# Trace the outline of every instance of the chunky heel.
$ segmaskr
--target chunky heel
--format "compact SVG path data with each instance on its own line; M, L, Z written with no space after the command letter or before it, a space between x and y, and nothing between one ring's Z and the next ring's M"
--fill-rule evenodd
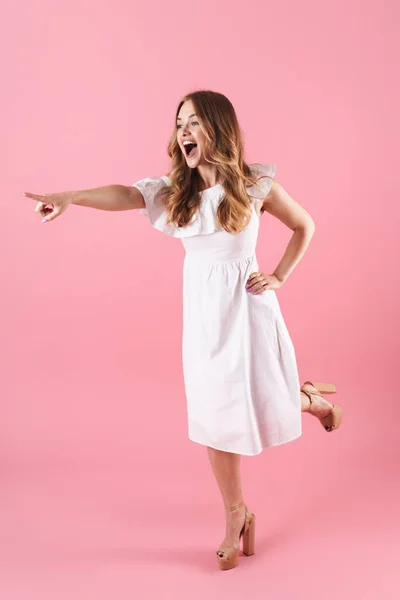
M336 384L317 382L312 382L313 387L314 386L320 393L336 393ZM305 382L307 383L311 383L311 382Z
M248 529L243 535L243 554L250 556L255 554L255 514L253 513L250 520Z

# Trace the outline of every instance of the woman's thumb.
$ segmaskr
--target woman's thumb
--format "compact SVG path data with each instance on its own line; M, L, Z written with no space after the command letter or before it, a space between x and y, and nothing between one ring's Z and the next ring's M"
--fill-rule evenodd
M59 215L60 211L53 210L53 212L48 215L44 218L42 219L42 223L49 222L47 221L51 221L54 219Z

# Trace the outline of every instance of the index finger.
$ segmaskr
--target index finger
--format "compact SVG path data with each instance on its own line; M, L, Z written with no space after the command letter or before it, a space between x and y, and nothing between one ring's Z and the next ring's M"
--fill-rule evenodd
M24 192L23 195L32 199L39 201L43 201L43 200L45 197L45 195L41 195L29 193L30 192Z

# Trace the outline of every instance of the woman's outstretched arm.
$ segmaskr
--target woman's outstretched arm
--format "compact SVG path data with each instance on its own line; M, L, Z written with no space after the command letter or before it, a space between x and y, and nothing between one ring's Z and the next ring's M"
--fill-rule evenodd
M107 186L71 192L72 196L72 204L98 209L112 211L120 211L146 207L145 206L142 195L137 189L132 186L126 186L118 184L112 184Z
M130 210L140 208L145 208L144 200L140 191L136 187L117 184L110 185L84 190L71 191L48 194L35 194L28 192L24 192L25 196L37 201L35 211L42 216L44 221L50 221L63 213L72 204L103 210L116 211Z

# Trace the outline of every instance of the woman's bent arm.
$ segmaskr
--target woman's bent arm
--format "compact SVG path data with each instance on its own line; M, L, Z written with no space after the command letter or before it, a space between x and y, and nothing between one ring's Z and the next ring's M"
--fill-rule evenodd
M141 193L135 187L115 184L84 190L72 191L72 204L103 210L114 211L120 211L140 208L144 208L145 204Z

